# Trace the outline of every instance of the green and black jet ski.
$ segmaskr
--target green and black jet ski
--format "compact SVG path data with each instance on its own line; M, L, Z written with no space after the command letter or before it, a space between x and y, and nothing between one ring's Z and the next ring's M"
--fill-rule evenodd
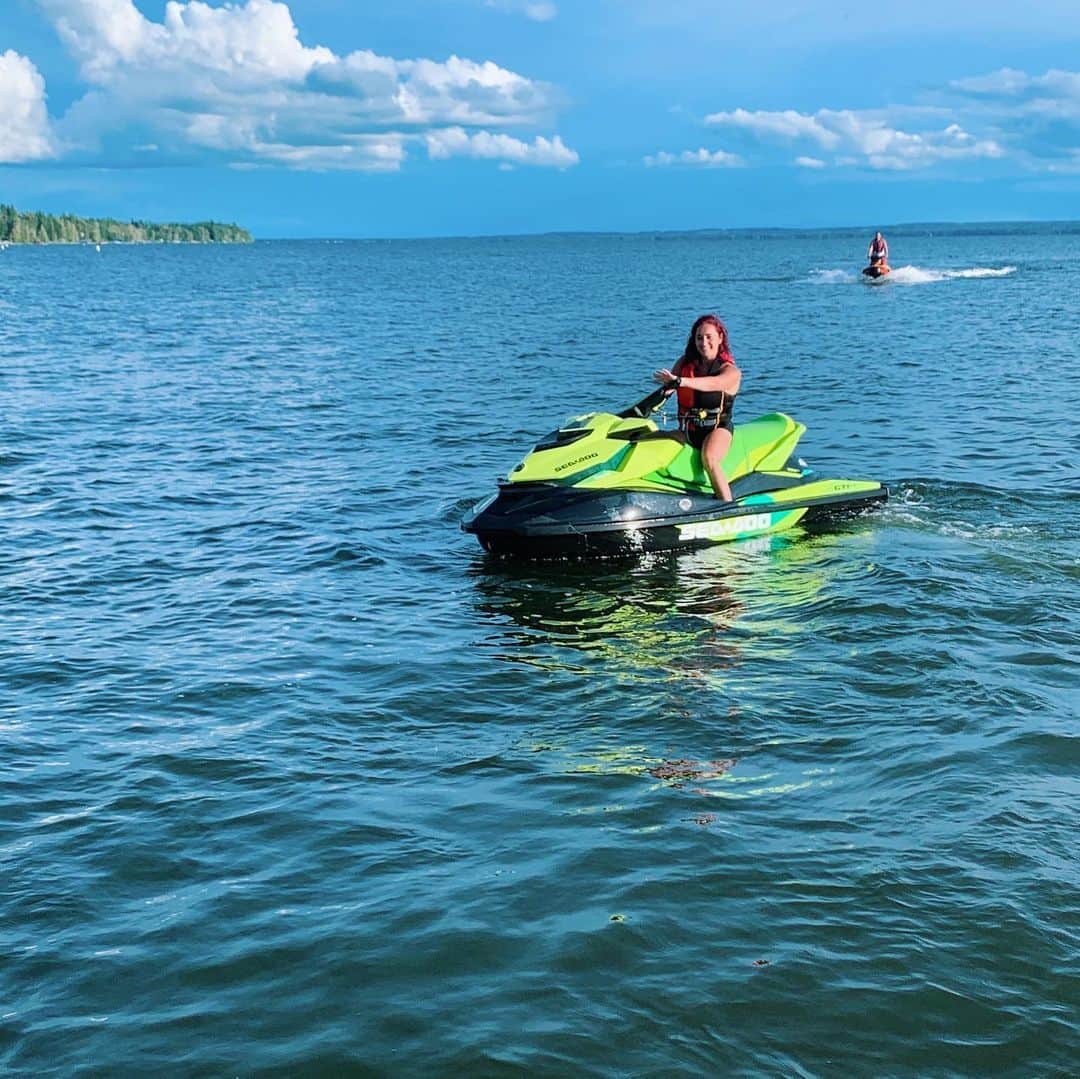
M660 429L649 416L661 407L669 392L662 388L620 414L599 412L573 418L542 439L499 486L498 492L476 506L461 523L489 552L529 558L573 557L684 548L746 538L860 513L888 498L888 488L876 481L823 478L792 460L796 444L807 428L784 414L773 413L736 426L731 448L722 464L735 496L731 503L716 499L699 455L678 431Z

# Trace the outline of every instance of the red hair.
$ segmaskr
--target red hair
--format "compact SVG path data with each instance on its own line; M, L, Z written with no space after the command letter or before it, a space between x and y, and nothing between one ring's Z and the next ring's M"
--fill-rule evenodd
M730 350L728 334L726 328L720 319L713 314L705 314L696 319L691 328L684 353L683 360L696 365L702 358L697 347L695 339L698 330L704 325L711 325L716 328L720 336L720 346L718 358L725 362L734 363L734 358Z

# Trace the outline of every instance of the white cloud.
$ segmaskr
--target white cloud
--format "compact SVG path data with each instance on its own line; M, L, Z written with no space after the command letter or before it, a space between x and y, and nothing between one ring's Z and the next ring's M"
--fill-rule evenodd
M1071 171L1073 167L1072 155L1080 137L1080 73L1051 68L1040 75L1030 75L1020 69L1003 68L985 75L956 80L948 88L957 101L956 108L979 120L985 127L993 131L998 141L1009 147L1010 154L1028 171Z
M104 139L112 145L128 131L131 145L157 144L163 157L183 158L214 151L236 162L272 162L295 168L395 169L405 160L407 143L422 140L427 129L453 125L467 128L536 125L548 121L558 105L552 88L490 62L450 56L447 60L395 59L363 49L341 57L325 46L304 46L287 4L270 0L252 0L215 7L197 0L168 0L162 23L146 19L130 0L38 0L93 89L65 116L61 130L85 157L101 156Z
M1001 161L1007 157L1012 168L1027 171L1064 171L1072 168L1072 152L1080 139L1080 72L1052 69L1033 75L1011 67L984 74L954 80L924 98L932 104L899 105L863 110L821 108L814 112L733 109L705 116L706 123L732 128L736 136L765 147L772 141L796 146L795 164L800 167L858 167L885 170L926 170L942 163Z
M808 140L839 155L835 163L854 159L872 168L897 170L923 168L943 160L966 158L998 158L1004 155L1004 148L994 139L976 139L954 122L939 130L907 131L890 126L885 112L821 109L811 115L789 110L775 112L738 110L713 114L706 118L709 123L733 125L758 136L776 137L786 141ZM826 163L817 158L803 157L795 162L806 167L809 160L819 163L807 167L820 167Z
M1008 68L1004 68L988 75L954 80L949 84L952 88L969 93L978 94L1006 95L1018 93L1026 87L1030 81L1029 77L1025 72Z
M870 167L880 169L911 169L924 167L943 160L965 158L1001 158L1006 151L993 139L977 139L953 122L940 131L930 130L915 133L892 128L881 118L870 114L847 111L831 113L823 110L825 122L833 126L841 136L841 144L864 156Z
M132 0L38 0L89 82L105 86L138 70L177 71L204 77L214 74L238 77L248 84L301 80L316 63L334 60L333 52L322 47L307 49L301 44L287 4L267 0L248 0L247 4L213 7L199 0L183 3L171 0L166 4L163 23L154 23L141 15Z
M1038 126L1057 121L1080 128L1080 73L1053 69L1037 76L1013 69L1004 68L987 75L953 81L949 86L952 91L969 99L964 105L991 119L1001 127L1010 131L1019 143L1027 143L1035 150L1041 134ZM1026 123L1033 120L1035 129Z
M285 165L290 167L317 171L346 169L376 171L396 171L406 157L404 136L392 133L381 135L354 135L337 143L296 145L286 142L263 141L256 128L242 120L228 119L211 113L187 117L186 135L191 144L228 153L232 151L249 151L260 161Z
M664 151L660 151L653 155L648 155L643 158L646 167L661 167L677 165L704 167L740 167L744 161L737 155L720 150L710 152L702 147L697 150L688 150L675 154Z
M484 131L469 133L459 126L430 132L425 135L429 156L434 159L465 157L494 159L517 164L554 166L564 168L578 163L579 157L576 152L566 147L559 136L549 139L539 136L530 144L505 134L494 134Z
M549 21L555 18L559 12L556 5L545 0L486 0L486 6L492 8L509 12L522 14L528 19L540 22Z
M74 57L81 63L85 77L95 82L118 62L136 55L150 31L150 25L129 0L84 0L80 3L71 0L38 0L39 5L53 22L61 38Z
M0 116L4 117L0 125L0 163L16 163L50 158L56 154L47 112L44 80L32 61L9 49L0 55Z
M1051 69L1040 76L1032 76L1017 69L1003 68L987 75L956 80L949 84L952 89L972 95L988 97L1017 97L1027 92L1043 94L1058 98L1080 99L1080 73Z
M555 18L557 14L557 9L554 4L545 2L527 3L524 9L527 17L535 21L548 21Z
M537 122L552 106L549 88L489 62L479 63L452 55L447 61L415 60L395 61L364 50L314 67L309 85L325 93L354 98L354 108L364 108L388 120L419 125L442 122L469 124L517 124Z
M818 142L823 148L834 149L839 141L838 136L822 124L817 118L791 110L777 112L761 111L751 112L740 108L730 112L719 112L705 116L705 123L713 125L729 125L747 129L756 134L771 135L792 139L806 137Z

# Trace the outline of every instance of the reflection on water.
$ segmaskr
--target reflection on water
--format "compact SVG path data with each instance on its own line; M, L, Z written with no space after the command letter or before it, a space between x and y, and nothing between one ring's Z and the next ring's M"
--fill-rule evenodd
M580 670L602 662L608 672L624 680L654 679L669 671L694 667L693 657L709 651L712 665L736 662L737 651L728 641L727 631L739 617L741 602L722 574L708 577L685 570L678 556L666 552L648 556L637 563L572 563L529 566L485 560L476 575L476 605L485 623L495 628L486 642L508 661L555 669Z
M793 532L686 552L657 552L636 560L523 564L484 556L474 568L475 602L481 622L492 630L482 643L506 661L554 670L584 671L600 661L608 674L627 680L667 678L703 680L738 665L745 650L782 647L802 627L815 603L828 597L828 584L839 576L868 571L859 548L868 545L871 525L855 522L840 532L817 536Z
M477 620L486 630L480 646L505 663L525 665L559 675L547 697L552 702L561 684L575 686L553 715L541 716L523 750L541 757L546 773L597 778L597 801L576 811L606 815L626 808L623 802L666 787L684 796L735 801L775 796L827 782L829 777L804 775L802 768L778 776L760 757L791 718L761 704L777 700L777 687L806 679L805 646L859 587L873 587L873 524L854 521L841 531L820 535L794 532L682 553L659 552L633 562L524 564L484 558L471 570ZM613 782L621 776L641 783L636 797Z
M1045 234L906 239L918 265L986 266L1021 265L1014 276L917 289L814 289L782 283L838 261L851 239L717 237L559 237L371 244L109 249L89 275L79 248L25 248L0 255L0 324L4 546L3 737L0 1064L2 1074L122 1075L166 1052L184 1074L665 1075L1061 1075L1075 1074L1075 931L1077 556L1074 449L1080 305L1067 303ZM895 500L844 533L777 537L634 562L520 568L488 561L457 525L464 510L558 418L640 396L623 354L595 352L633 317L638 355L664 355L716 288L686 291L717 260L740 270L721 289L741 354L754 360L744 415L792 406L814 425L804 448L823 473L888 478ZM371 363L393 362L420 294L437 311L438 406L425 379L370 380ZM502 378L476 378L477 365L501 369L526 339L535 353ZM406 454L418 416L431 426L433 454ZM871 364L860 341L883 339L900 361ZM1054 233L1050 243L1080 266L1080 237ZM1001 408L1001 363L1022 368ZM923 388L918 408L897 412L914 377ZM1009 356L987 357L985 342L1005 335ZM820 377L804 378L790 357L809 357Z

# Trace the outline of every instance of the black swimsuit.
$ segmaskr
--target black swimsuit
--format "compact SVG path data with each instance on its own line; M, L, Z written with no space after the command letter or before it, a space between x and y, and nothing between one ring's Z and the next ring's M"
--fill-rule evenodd
M690 445L697 449L701 448L707 438L715 429L721 428L733 433L732 417L735 395L722 391L702 391L694 390L694 405L680 412L680 420ZM733 361L719 358L699 374L696 363L694 367L694 377L709 377L720 374ZM708 415L695 414L703 412Z
M733 424L729 415L726 420L722 420L714 425L706 427L689 422L685 432L688 443L694 448L700 450L708 436L718 428L726 430L733 434Z

